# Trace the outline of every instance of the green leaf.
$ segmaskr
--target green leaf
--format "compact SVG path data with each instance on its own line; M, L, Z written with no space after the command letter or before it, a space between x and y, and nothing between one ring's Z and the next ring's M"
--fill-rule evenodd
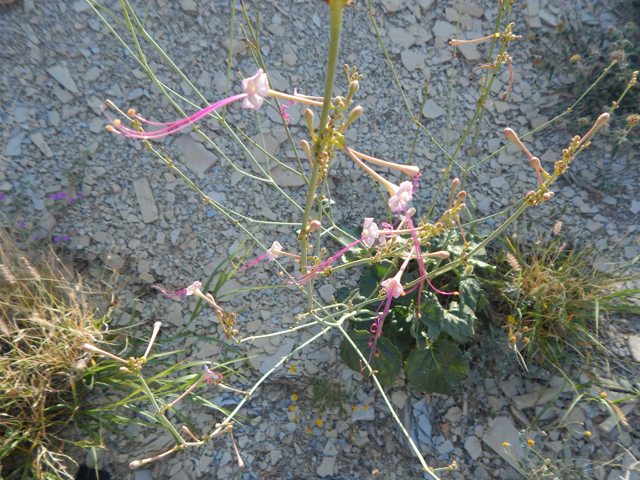
M467 365L463 355L456 345L446 340L440 340L424 351L416 349L411 352L405 366L405 375L413 387L421 391L450 395L454 393L453 387L461 382L466 374Z
M383 262L369 265L360 281L360 286L359 290L361 295L366 298L378 296L377 295L380 288L380 283L385 277L387 278L394 273L395 266L392 262L384 261Z
M422 316L421 319L422 323L428 327L428 335L430 340L434 342L439 338L443 329L443 324L445 312L434 293L430 292L423 292L423 297L421 307Z
M451 302L448 310L445 312L443 320L443 330L455 340L462 343L466 342L474 333L474 324L476 320L475 313L468 306L455 302Z
M376 375L381 384L386 386L390 386L395 384L402 368L402 357L400 352L392 342L383 336L377 339L376 347L380 356L372 356L371 364L372 370L377 371ZM340 349L340 354L342 359L348 367L357 372L362 372L362 368L364 363L351 344L347 339L343 339ZM368 344L371 336L371 332L365 331L351 330L348 334L364 357L367 360L371 353L371 348Z
M476 266L480 268L485 268L488 272L489 273L493 273L496 271L496 267L485 262L479 259L474 256L468 259L468 262L472 265Z
M364 274L360 281L359 290L360 295L366 298L372 298L376 296L379 289L379 282L372 273L370 269L367 269Z
M481 289L481 282L476 278L466 278L460 282L459 291L459 297L461 302L475 312L477 308L477 303L478 299Z

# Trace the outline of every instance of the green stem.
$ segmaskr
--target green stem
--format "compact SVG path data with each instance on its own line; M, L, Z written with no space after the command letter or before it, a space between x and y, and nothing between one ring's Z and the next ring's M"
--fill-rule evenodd
M331 105L333 87L335 79L339 51L343 9L345 5L344 0L330 0L331 29L328 60L322 111L320 117L318 139L315 150L315 156L305 208L300 233L301 267L307 267L308 241L306 232L317 187L320 166L319 161L319 154L326 147L323 143L323 137L325 133ZM311 310L313 300L313 279L307 283L308 309Z

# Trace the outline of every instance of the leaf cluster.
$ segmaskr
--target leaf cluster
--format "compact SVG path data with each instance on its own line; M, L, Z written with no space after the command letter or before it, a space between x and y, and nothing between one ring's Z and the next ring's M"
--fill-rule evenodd
M371 356L371 365L383 385L393 385L403 369L410 384L420 391L452 394L455 387L466 375L467 363L461 347L474 335L477 322L476 312L485 302L482 292L482 279L473 273L474 267L480 270L493 271L493 267L487 263L487 253L483 250L465 265L455 268L449 273L431 281L437 288L447 292L458 291L458 295L441 295L431 291L426 281L420 299L417 287L404 296L393 300L383 326L383 334L377 341L375 354L371 355L370 339L372 335L369 330L380 310L382 300L369 305L369 313L361 313L353 322L349 335L366 359ZM396 273L398 267L393 262L386 260L366 268L357 290L341 289L337 292L337 301L362 300L375 297L380 289L380 283ZM463 240L453 231L432 238L429 248L423 246L423 252L445 250L451 254L448 260L428 260L427 271L460 259L465 247ZM360 372L365 367L349 342L344 340L341 347L341 357L350 368ZM402 279L403 285L418 279L418 266L412 261ZM480 238L468 235L467 242L480 243Z

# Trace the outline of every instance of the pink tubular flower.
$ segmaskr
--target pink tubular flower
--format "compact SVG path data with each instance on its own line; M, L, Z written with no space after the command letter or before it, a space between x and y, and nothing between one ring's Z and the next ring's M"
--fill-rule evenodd
M103 107L103 112L112 124L107 126L108 130L126 137L148 140L164 137L172 134L192 125L215 110L221 107L239 100L243 100L241 107L251 109L259 109L262 105L269 92L269 86L267 76L260 68L254 76L246 78L242 81L243 93L232 96L214 103L188 117L173 122L163 123L153 122L144 118L133 110L129 110L129 115L141 123L158 127L165 127L158 130L150 132L139 131L122 125L122 123L119 119L113 120L109 117ZM107 101L109 105L113 106L113 104Z
M381 336L383 323L386 316L390 308L392 300L405 294L401 282L401 278L413 254L415 246L411 251L394 277L388 279L382 282L381 286L385 289L386 297L385 301L381 303L376 311L376 317L370 328L371 336L368 343L371 348L369 359L369 364L376 349L377 339ZM384 306L382 314L380 314L380 308Z
M267 257L269 261L273 261L277 258L279 253L282 251L282 247L280 243L278 241L274 241L272 245L266 252L266 257Z
M223 378L223 376L220 372L210 370L209 366L205 365L204 364L204 369L206 373L206 382L209 386L214 380L214 385L217 385L219 381Z
M385 289L387 296L392 296L390 297L397 298L404 294L404 290L397 274L396 277L390 278L382 282L381 286ZM400 272L401 277L402 272Z
M179 297L183 295L190 296L199 292L202 286L201 282L196 281L191 285L183 290L177 291L170 291L164 290L159 287L155 286L153 287L159 290L164 294L169 297Z
M265 255L261 256L249 263L237 268L243 271L255 265L266 258L270 261L275 261L279 255L295 258L299 258L299 256L294 254L288 253L283 251L283 247L278 241L274 241L271 247L267 249Z
M413 192L413 187L412 183L408 181L403 181L400 185L398 189L395 194L389 199L388 204L392 212L398 212L406 210L407 204L412 200Z
M249 109L253 109L257 110L260 109L269 92L269 84L267 76L262 69L259 69L254 76L242 80L242 86L245 96L242 104L242 108Z
M362 241L368 248L372 247L378 237L379 239L379 230L377 225L371 217L366 217L363 224L362 237Z

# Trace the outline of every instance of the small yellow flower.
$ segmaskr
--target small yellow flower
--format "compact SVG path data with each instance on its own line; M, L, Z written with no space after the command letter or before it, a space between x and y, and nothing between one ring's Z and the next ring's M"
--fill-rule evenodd
M507 447L511 445L509 443L505 441L502 445L506 448Z
M353 411L357 411L358 410L358 406L353 406Z
M527 337L524 338L525 343L530 343L530 339Z
M293 419L294 423L297 423L298 420L297 417Z
M323 422L321 419L318 419L316 423L318 427L322 426Z
M306 433L307 432L309 434L311 434L312 430L311 432L311 429L307 429Z
M527 442L527 443L529 446L533 446L535 445L535 441L533 439L529 439Z
M516 336L511 335L513 336L510 337L510 341L514 343L517 341L517 340Z
M575 54L570 58L570 62L572 63L576 63L580 60L581 56L579 54Z
M295 370L293 363L290 367L290 372L292 372L292 374Z
M354 436L352 436L354 435L350 436L350 440L353 441L354 440Z
M295 401L297 401L298 397L297 394L294 393L292 396L292 400Z
M292 405L288 408L290 408L290 411L294 411L295 410L295 406L293 405Z
M604 392L601 392L600 396L603 398L607 398L607 393L603 391Z
M368 406L363 406L363 410L367 411L368 410Z
M585 435L589 437L593 434L589 431L585 431Z
M507 318L508 322L513 325L514 323L515 325L516 321L514 317L510 315Z

